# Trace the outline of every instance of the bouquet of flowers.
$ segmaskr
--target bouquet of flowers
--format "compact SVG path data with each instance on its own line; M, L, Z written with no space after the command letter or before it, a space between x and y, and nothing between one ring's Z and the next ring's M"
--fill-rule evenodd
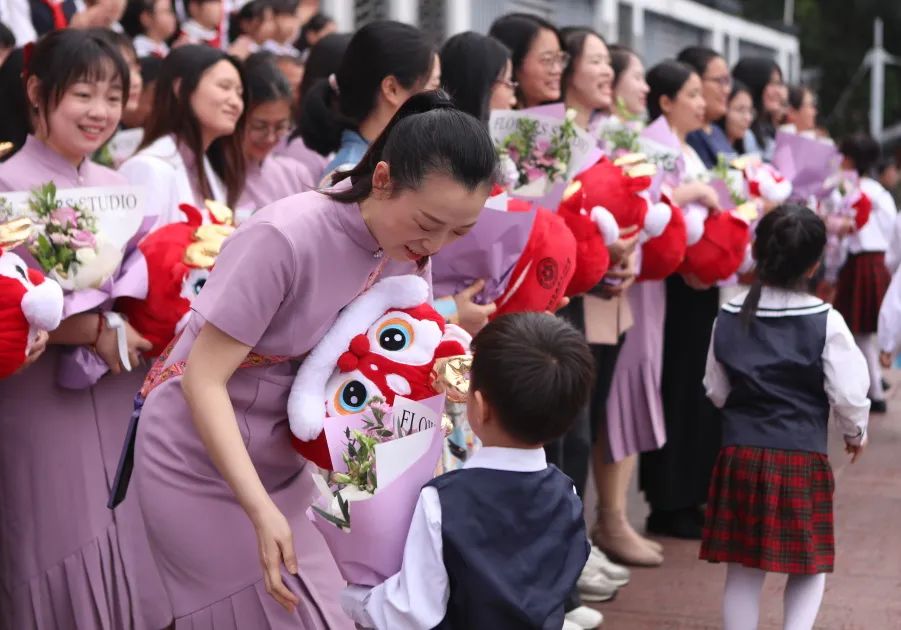
M825 222L827 229L827 241L824 257L824 264L826 279L831 282L835 282L839 272L847 257L846 240L847 235L863 227L869 219L872 208L872 203L868 196L860 189L857 173L852 171L840 171L824 180L822 187L829 192L817 203L816 210Z
M306 514L324 538L332 553L343 576L349 583L374 586L400 570L409 527L422 486L433 478L441 458L444 438L450 427L442 419L445 397L441 395L418 403L396 396L394 407L388 407L382 398L373 398L365 411L327 423L329 449L335 468L326 479L316 474L313 478L322 495Z
M541 206L555 207L566 185L596 145L588 134L578 129L575 124L575 113L572 109L561 114L553 106L528 110L492 112L490 128L499 156L503 185L512 196L530 199L542 199Z
M29 213L37 228L27 246L29 251L43 270L65 290L96 289L109 279L115 272L122 260L122 251L117 245L104 239L98 230L94 214L78 204L68 206L60 205L57 200L57 189L52 181L32 191L28 204Z
M827 179L839 169L841 155L833 143L779 130L776 135L773 155L771 163L782 175L792 183L792 198L806 202L812 197L821 198L828 193Z
M624 154L640 152L639 137L644 126L644 122L641 118L630 113L627 109L622 99L618 98L614 106L614 115L605 118L596 126L595 133L599 142L605 149L606 153L614 158L619 157Z

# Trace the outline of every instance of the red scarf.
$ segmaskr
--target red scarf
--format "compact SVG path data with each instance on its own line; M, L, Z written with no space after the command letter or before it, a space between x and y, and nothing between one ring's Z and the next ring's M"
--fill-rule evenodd
M65 14L63 7L63 0L42 0L43 3L51 10L53 18L53 26L54 30L58 30L66 28L68 25L68 19Z

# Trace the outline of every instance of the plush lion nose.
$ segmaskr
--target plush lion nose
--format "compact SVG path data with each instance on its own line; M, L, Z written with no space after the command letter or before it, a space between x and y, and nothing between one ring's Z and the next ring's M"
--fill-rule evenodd
M343 372L351 372L358 368L360 360L370 352L370 346L368 338L363 333L354 337L350 344L349 350L343 353L338 361L338 368Z

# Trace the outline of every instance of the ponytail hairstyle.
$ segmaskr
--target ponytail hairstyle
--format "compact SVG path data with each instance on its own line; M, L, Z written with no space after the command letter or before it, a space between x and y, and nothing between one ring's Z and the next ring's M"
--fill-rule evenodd
M314 85L321 81L326 81L330 75L335 74L338 70L345 51L353 35L346 33L332 33L324 37L308 50L308 56L304 65L304 73L298 91L298 100L294 107L294 128L289 137L289 142L302 135L300 130L304 96L310 89Z
M192 153L198 167L197 177L201 195L205 198L213 198L211 186L202 167L204 155L200 124L191 106L191 98L206 71L220 61L226 61L235 67L244 86L246 87L245 75L239 63L223 51L204 45L184 45L176 48L169 53L163 62L155 90L153 107L145 128L144 136L140 149L145 148L163 136L171 134ZM225 185L227 193L227 203L232 206L237 203L245 183L246 166L242 147L248 95L246 88L243 92L244 109L232 134L215 139L206 152L212 166Z
M441 48L440 54L442 81L443 87L451 97L458 108L487 123L489 118L492 89L511 58L510 51L496 39L472 31L468 31L452 36Z
M129 97L130 75L129 68L119 48L109 35L109 30L100 28L82 29L68 28L51 32L41 38L31 50L30 58L25 60L21 76L25 79L27 95L27 82L34 76L38 81L37 103L28 103L29 109L37 109L35 114L43 117L44 124L49 129L49 115L58 105L69 88L79 81L92 82L105 80L121 82L123 112ZM30 130L34 131L34 120L29 123Z
M826 228L824 222L811 209L799 204L789 203L781 205L763 217L756 228L753 254L756 261L756 278L741 308L740 317L743 325L747 330L755 317L763 286L791 290L799 290L805 286L807 273L821 259L826 243Z
M404 103L358 164L352 170L335 173L331 179L334 184L346 179L350 182L349 188L327 192L333 199L345 203L357 203L369 197L372 191L372 179L377 163L384 161L388 163L394 192L418 188L426 176L432 173L441 173L472 190L483 184L494 184L497 164L497 155L492 141L484 124L474 117L456 108L447 94L440 90L415 94Z
M673 60L664 60L652 68L647 72L646 79L650 89L647 99L649 120L653 121L663 114L660 101L663 96L667 96L670 100L674 100L691 75L696 73L693 67L681 62Z
M435 58L435 50L423 32L412 26L394 21L375 21L364 26L353 35L345 51L333 82L328 78L320 79L304 91L301 103L299 129L305 145L324 156L336 151L340 145L342 131L346 129L356 130L375 108L383 79L393 75L402 87L409 90L426 85L431 73Z

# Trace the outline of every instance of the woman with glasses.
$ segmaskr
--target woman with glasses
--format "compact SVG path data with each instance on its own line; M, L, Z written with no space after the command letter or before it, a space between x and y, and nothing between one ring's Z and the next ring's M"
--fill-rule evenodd
M734 150L722 130L714 122L720 119L726 114L732 81L728 66L724 58L713 50L705 47L693 46L682 50L677 59L690 66L700 75L705 106L705 123L701 129L688 134L687 141L695 150L707 168L711 168L717 164L720 155L734 155Z
M507 46L512 54L513 78L518 85L516 95L519 108L528 108L559 101L561 97L561 79L570 57L563 49L559 32L553 24L539 17L528 14L515 13L502 16L492 24L489 34Z
M157 217L156 227L184 220L178 205L189 202L205 213L204 200L211 199L235 207L245 183L246 164L242 148L246 99L244 78L238 62L224 52L205 45L186 45L175 49L164 59L155 95L155 101L140 150L120 166L120 171L133 185L142 185L154 194L148 195L145 214Z
M247 178L237 209L240 219L279 199L315 188L315 183L311 174L300 162L271 154L274 149L290 132L292 93L289 85L278 69L271 53L257 53L249 57L244 67L247 79L248 101L243 147L244 156L247 164Z
M740 60L733 69L733 77L748 86L751 91L757 115L745 140L745 148L748 153L758 153L766 162L772 157L776 130L784 119L788 95L781 70L774 60L763 57L749 57Z
M756 115L752 95L748 87L739 81L734 81L727 105L725 115L717 121L717 125L722 129L730 145L739 156L747 153L744 141Z

